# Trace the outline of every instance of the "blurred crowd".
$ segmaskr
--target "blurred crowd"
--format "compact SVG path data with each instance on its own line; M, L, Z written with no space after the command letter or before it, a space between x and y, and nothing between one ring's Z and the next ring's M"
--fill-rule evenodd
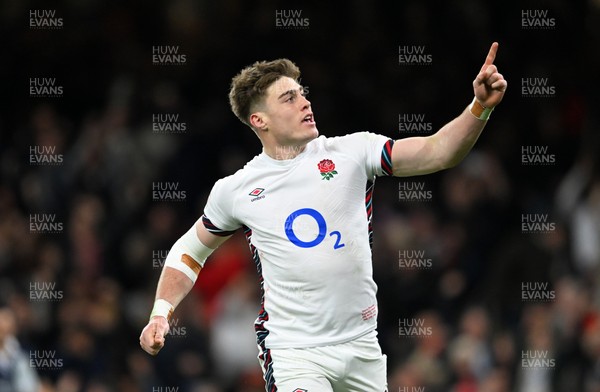
M424 177L378 179L374 198L374 275L379 288L379 340L388 357L389 391L518 392L580 391L600 392L600 120L592 101L599 62L600 2L549 2L543 6L557 21L556 29L529 31L521 29L520 9L542 7L537 4L501 7L466 0L450 4L404 2L391 8L354 1L340 6L265 1L255 5L235 0L216 2L183 0L149 3L63 0L49 4L37 1L6 2L0 5L0 23L6 45L2 69L5 98L0 118L0 391L254 392L264 390L253 329L260 302L259 280L241 232L214 253L193 290L175 312L166 346L156 358L142 352L137 339L149 316L165 251L200 215L214 180L233 173L260 151L259 141L230 113L226 97L231 76L255 60L288 57L300 65L321 133L330 136L366 130L396 138L415 136L397 131L399 113L423 113L435 130L460 112L472 99L471 84L493 39L501 42L496 64L509 82L509 90L471 154L456 168ZM521 95L521 77L548 77L558 91L550 98L529 98ZM56 78L65 90L61 97L30 98L27 80L40 76ZM61 30L30 29L27 23L30 10L51 8L65 21ZM275 10L298 9L311 24L305 30L276 29ZM398 65L399 45L419 45L434 57L430 65ZM185 65L153 65L152 46L175 45L186 55ZM185 133L153 133L153 114L175 112L186 125ZM551 165L523 165L522 146L545 146L556 159ZM153 200L152 189L156 182L176 183L187 192L178 202ZM400 183L423 183L432 197L417 202L399 199ZM525 234L520 222L524 213L546 215L553 229ZM420 250L433 262L426 268L399 267L399 251ZM60 164L31 164L31 146L52 146ZM524 283L544 283L548 299L525 301L521 296ZM31 231L32 214L61 222L58 232ZM405 323L417 322L425 333L406 336L398 331Z

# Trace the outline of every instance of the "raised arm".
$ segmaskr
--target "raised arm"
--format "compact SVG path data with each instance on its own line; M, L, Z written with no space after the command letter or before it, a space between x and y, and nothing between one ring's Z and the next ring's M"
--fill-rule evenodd
M154 306L148 323L140 335L140 346L151 355L156 355L164 345L165 337L169 330L168 320L176 307L190 291L207 257L219 246L232 236L221 237L208 232L200 218L195 225L174 244L168 255L157 286Z
M394 176L409 176L427 174L455 166L464 158L474 145L482 131L492 110L501 102L507 87L507 82L497 69L494 62L498 48L498 43L494 42L491 47L481 69L473 82L475 99L460 115L445 125L436 133L427 137L414 137L397 140L394 144L392 152L392 163Z

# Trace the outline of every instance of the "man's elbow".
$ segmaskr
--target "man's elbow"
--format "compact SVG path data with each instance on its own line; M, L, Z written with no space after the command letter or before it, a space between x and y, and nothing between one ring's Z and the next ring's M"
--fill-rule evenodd
M461 163L464 158L464 156L455 156L441 161L439 171L444 170L452 168L456 166Z

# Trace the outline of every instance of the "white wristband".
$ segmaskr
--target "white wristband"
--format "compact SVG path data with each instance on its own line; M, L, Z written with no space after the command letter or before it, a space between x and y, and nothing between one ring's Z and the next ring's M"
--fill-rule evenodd
M486 121L488 120L494 108L487 108L480 104L478 100L477 100L475 96L472 102L469 106L469 110L472 115L481 120Z
M154 306L150 315L150 320L155 316L160 316L165 317L169 321L174 311L174 307L167 301L163 299L157 299L154 304Z

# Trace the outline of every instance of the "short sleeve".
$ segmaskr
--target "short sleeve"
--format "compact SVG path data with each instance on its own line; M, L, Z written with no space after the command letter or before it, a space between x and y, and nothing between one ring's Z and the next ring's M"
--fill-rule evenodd
M342 137L346 139L344 149L356 159L358 159L359 164L363 165L366 171L367 177L372 179L377 176L389 176L393 174L391 157L394 140L388 137L368 132L359 132Z
M215 183L207 201L202 218L203 223L207 230L213 234L220 236L229 236L242 226L234 217L234 203L233 196L236 193L227 190L227 179L221 179Z

